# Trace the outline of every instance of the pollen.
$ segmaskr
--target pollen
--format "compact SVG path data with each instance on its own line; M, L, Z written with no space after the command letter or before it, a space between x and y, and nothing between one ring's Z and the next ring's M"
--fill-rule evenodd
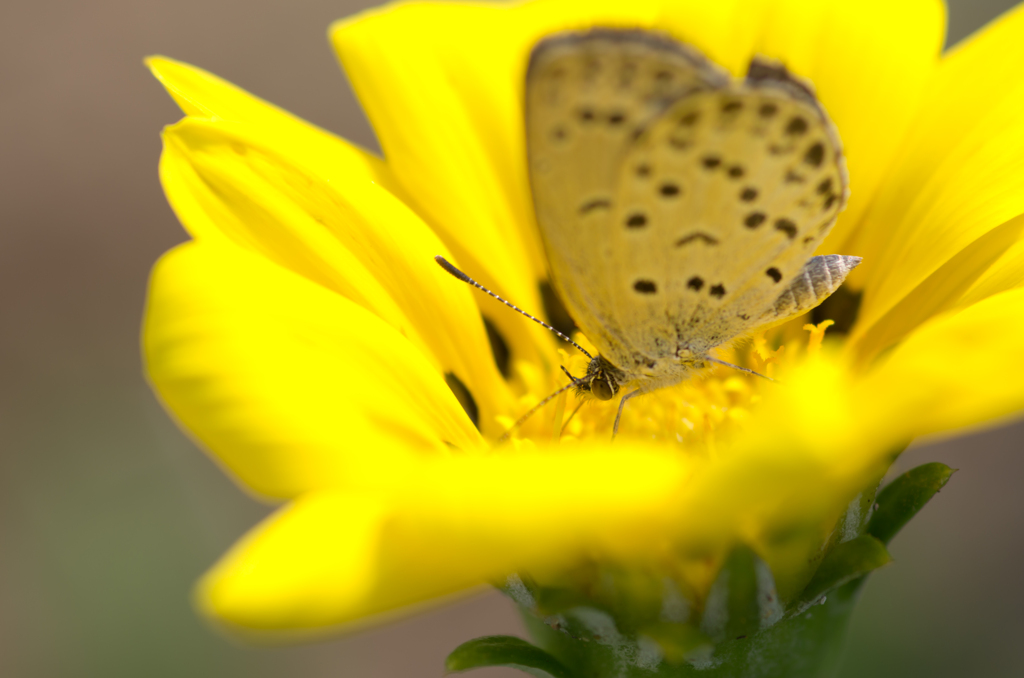
M698 456L714 456L719 445L741 431L767 391L784 385L716 364L711 368L696 371L692 377L677 385L656 390L631 399L623 410L618 436L662 443ZM556 397L510 436L515 450L535 449L537 445L555 442L561 445L572 445L610 439L621 396L633 389L627 385L616 398L605 402L568 390ZM835 323L827 320L820 323L803 325L804 334L794 326L755 335L749 340L716 356L774 379L778 374L783 382L786 370L803 358L820 352L826 330ZM518 380L528 387L518 401L519 408L525 412L569 381L563 373L558 380L548 379L537 365L525 362L516 368ZM586 372L587 359L559 349L561 364L571 374L579 376ZM498 418L503 428L511 427L517 417L509 415ZM585 337L577 336L576 340L589 350L590 346Z

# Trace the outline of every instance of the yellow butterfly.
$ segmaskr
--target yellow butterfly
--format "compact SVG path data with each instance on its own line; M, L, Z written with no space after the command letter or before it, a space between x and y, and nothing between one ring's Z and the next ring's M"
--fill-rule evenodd
M599 29L554 35L540 42L532 52L526 82L526 131L529 172L537 220L548 259L553 286L580 329L598 349L585 374L571 385L604 401L627 389L618 412L632 396L678 383L716 360L709 352L745 333L807 312L835 291L861 258L841 255L810 256L832 228L848 197L848 178L837 132L809 86L775 63L755 57L744 80L737 80L687 45L651 31Z

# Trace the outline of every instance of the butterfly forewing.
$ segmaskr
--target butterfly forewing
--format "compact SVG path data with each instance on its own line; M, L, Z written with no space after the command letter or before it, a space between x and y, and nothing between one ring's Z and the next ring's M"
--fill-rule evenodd
M727 75L695 52L666 38L645 31L598 31L564 34L543 41L532 54L526 88L526 123L530 175L536 212L555 286L571 314L602 353L612 359L635 351L630 346L637 339L627 324L614 293L622 275L616 260L613 217L621 164L645 128L677 100L688 93L723 87L728 81Z

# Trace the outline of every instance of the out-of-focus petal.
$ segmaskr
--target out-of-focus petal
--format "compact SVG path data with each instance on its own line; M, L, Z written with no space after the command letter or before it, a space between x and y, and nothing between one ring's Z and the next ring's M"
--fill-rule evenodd
M673 455L652 453L627 445L617 450L531 453L441 459L411 463L398 470L398 478L382 478L378 492L354 494L310 493L269 519L235 547L200 583L199 603L210 614L233 625L253 629L307 628L345 623L413 605L501 578L519 568L542 574L571 564L595 549L603 553L630 558L649 551L664 538L670 503L685 474L685 466Z
M866 259L853 276L866 288L854 338L858 339L939 268L991 230L1024 213L1024 115L1024 81L1019 77L1024 65L1024 8L1018 8L995 22L944 57L924 97L918 114L875 202L865 219L851 252Z
M1024 362L1024 289L1016 289L992 296L963 310L938 316L916 330L894 349L873 372L854 386L854 397L863 404L862 420L865 427L901 428L903 439L983 424L1024 409L1024 381L1020 377L1020 367Z
M939 0L918 0L894 2L887 0L846 0L822 2L818 0L790 0L781 2L767 2L756 51L781 60L792 71L812 81L818 97L839 131L849 168L851 196L846 210L819 252L867 256L850 236L862 227L865 211L875 198L920 105L924 91L934 72L945 36L945 5Z
M894 345L905 336L933 316L953 308L963 308L982 299L1014 287L1024 280L1024 264L1021 260L1021 244L1024 231L1024 216L1020 216L990 230L955 255L910 292L867 330L862 330L848 343L848 350L862 364L868 362L877 354Z
M146 59L145 63L187 116L216 118L250 124L261 131L265 138L272 138L290 150L294 159L318 171L327 171L341 164L350 172L356 172L394 192L398 190L390 171L380 158L267 102L200 68L162 56L153 56Z
M779 2L753 0L713 3L692 1L582 2L578 0L542 0L513 5L414 3L389 6L340 22L331 29L332 40L385 150L389 166L460 259L471 264L486 282L533 304L532 281L545 275L537 241L526 176L522 115L523 78L530 49L542 36L561 30L605 26L655 28L692 43L740 76L755 52L779 58L801 76L811 78L844 139L853 177L854 197L843 223L856 224L908 125L935 64L944 34L944 7L936 0L821 3L802 0Z
M483 429L496 436L501 433L494 418L511 410L511 396L493 361L488 340L470 289L440 270L432 257L448 252L433 232L404 204L365 176L360 166L338 161L329 171L306 167L292 158L291 149L250 126L217 120L187 119L164 131L165 151L161 160L161 178L169 200L186 227L198 238L226 237L340 294L379 316L429 356L441 372L455 374L472 392L480 409Z
M171 251L156 266L151 280L143 339L147 373L157 393L182 424L244 484L264 496L286 498L314 488L347 486L368 475L387 473L416 454L447 455L451 445L467 452L482 449L482 440L435 366L397 330L356 304L304 278L234 246L192 243Z

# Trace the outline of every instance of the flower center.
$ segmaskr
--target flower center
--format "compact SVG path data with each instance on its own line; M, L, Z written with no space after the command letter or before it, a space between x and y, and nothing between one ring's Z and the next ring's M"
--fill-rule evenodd
M617 436L673 444L698 454L714 454L717 442L742 427L767 391L786 386L722 366L714 366L677 385L656 390L630 399L623 409ZM518 444L559 442L564 445L592 439L610 438L621 398L630 388L620 389L619 396L609 401L601 401L569 390L559 396L511 434ZM722 351L723 359L772 378L806 356L819 350L826 330L834 322L827 320L816 325L806 324L801 328L791 323L766 333L761 333L731 349ZM519 401L524 412L565 384L541 377L534 365L521 365L518 370L530 389ZM587 364L586 357L569 354L560 349L563 365L574 375L584 374ZM514 423L513 417L501 422L507 427Z

